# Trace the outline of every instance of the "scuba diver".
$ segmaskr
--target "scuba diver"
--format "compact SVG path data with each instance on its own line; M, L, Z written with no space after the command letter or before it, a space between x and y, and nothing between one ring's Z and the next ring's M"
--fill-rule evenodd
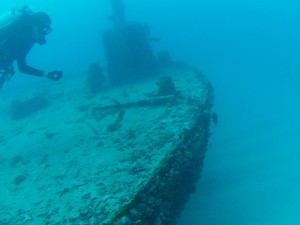
M62 76L62 71L58 71L46 72L27 65L26 60L27 55L36 42L37 43L43 46L46 42L46 36L52 31L50 18L45 12L33 12L26 6L12 10L0 19L0 88L10 78L15 74L13 64L16 60L19 72L40 77L45 77L52 80L58 81Z

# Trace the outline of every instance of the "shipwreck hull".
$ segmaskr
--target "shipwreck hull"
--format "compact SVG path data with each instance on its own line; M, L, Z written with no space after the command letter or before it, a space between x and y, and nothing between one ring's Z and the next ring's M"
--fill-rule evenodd
M205 155L209 133L208 131L209 127L210 116L207 112L201 110L198 115L196 115L194 127L183 132L180 143L163 159L158 167L146 184L137 193L126 206L120 209L107 224L123 224L127 221L130 224L141 224L145 225L162 224L168 225L173 224L183 208L190 194L195 191L197 181L200 177L203 161ZM135 223L130 223L131 220Z
M138 224L145 225L174 224L189 196L195 189L196 183L200 176L209 137L209 129L213 99L213 90L206 77L194 69L184 65L176 64L160 70L156 75L134 83L106 88L95 96L89 93L84 85L84 75L55 84L43 83L40 88L25 87L21 90L23 99L15 90L1 94L1 124L3 128L0 132L1 164L0 182L2 187L0 199L0 224L90 224L99 225ZM27 107L25 116L15 118L9 109L13 103L16 109L16 99L23 104L30 99L35 99L41 95L50 102L47 107L33 108L31 112ZM166 87L160 84L162 77L168 77L174 84L174 93L165 94L161 89Z

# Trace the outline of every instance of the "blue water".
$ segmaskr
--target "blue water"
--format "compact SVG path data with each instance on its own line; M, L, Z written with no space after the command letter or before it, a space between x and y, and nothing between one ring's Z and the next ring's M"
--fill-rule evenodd
M215 89L215 110L219 116L218 128L212 128L213 135L197 191L191 198L178 223L182 225L224 225L229 224L250 225L300 225L300 178L300 144L298 135L300 134L300 89L300 2L293 0L248 0L242 1L202 0L171 1L145 0L141 1L125 0L128 19L149 23L153 35L161 38L160 42L152 45L155 50L169 50L174 59L186 62L202 70L211 81ZM92 0L81 1L43 0L28 1L6 0L0 3L0 13L12 7L25 3L37 10L47 10L52 17L54 30L48 38L48 44L42 47L36 46L32 51L28 60L30 64L46 70L63 69L67 75L87 70L92 62L98 61L102 65L106 65L101 42L101 32L111 26L107 19L110 14L109 0L96 1ZM18 73L9 84L8 88L19 83L31 82L35 79Z

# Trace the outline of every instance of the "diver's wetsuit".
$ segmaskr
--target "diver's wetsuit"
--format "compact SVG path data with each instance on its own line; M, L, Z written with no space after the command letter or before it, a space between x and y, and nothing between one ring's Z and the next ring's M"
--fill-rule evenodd
M36 76L43 76L44 71L28 66L26 62L26 58L28 53L35 43L32 32L33 32L32 24L29 16L24 16L12 24L8 27L0 31L0 72L7 72L13 68L13 62L17 60L18 67L20 72Z

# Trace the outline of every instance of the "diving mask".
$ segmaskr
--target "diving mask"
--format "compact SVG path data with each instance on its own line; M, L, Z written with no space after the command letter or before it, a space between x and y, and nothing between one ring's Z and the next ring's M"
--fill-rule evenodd
M43 25L45 26L40 26L38 29L40 34L45 35L49 35L47 34L51 33L52 29L50 26L51 25Z

